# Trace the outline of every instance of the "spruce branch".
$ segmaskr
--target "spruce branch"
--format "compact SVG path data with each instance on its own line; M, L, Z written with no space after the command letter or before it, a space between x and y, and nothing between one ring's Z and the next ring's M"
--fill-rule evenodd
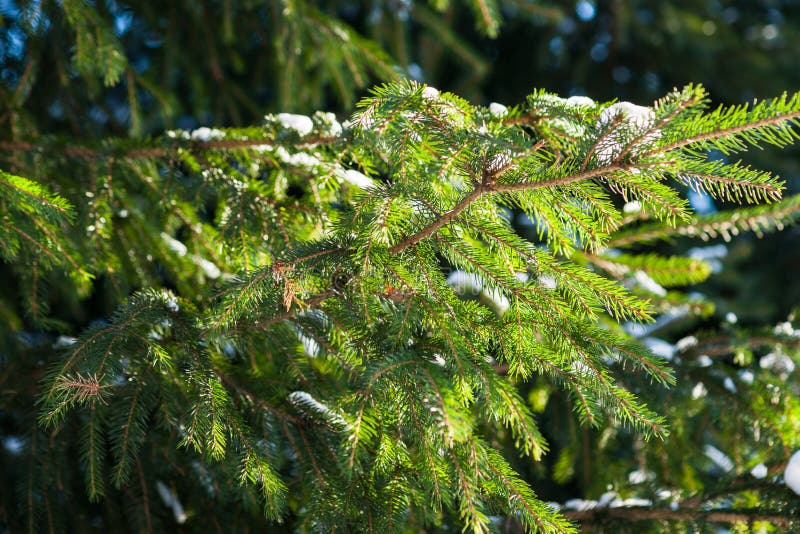
M637 522L649 520L670 521L682 521L695 522L700 521L725 524L742 523L750 524L756 521L763 521L784 528L790 528L800 520L794 516L766 512L760 508L746 509L738 509L734 511L705 510L696 508L658 509L639 507L619 507L615 508L597 508L580 511L565 511L564 515L569 519L581 523L588 524L601 523L611 520L622 520L632 522Z
M174 145L170 147L161 147L157 146L145 147L125 148L130 142L121 140L116 142L119 147L114 147L115 141L107 141L106 145L114 148L97 149L90 146L68 145L60 147L54 143L38 143L22 141L0 141L0 151L9 152L39 152L55 149L66 157L79 159L96 160L102 160L112 156L119 159L142 160L150 160L176 156L183 150L200 153L212 150L228 150L260 148L266 146L281 146L273 138L253 139L217 139L205 141L195 140L188 141L186 144L176 143L170 138L165 138L161 142ZM341 138L336 136L306 137L294 146L299 149L341 143Z

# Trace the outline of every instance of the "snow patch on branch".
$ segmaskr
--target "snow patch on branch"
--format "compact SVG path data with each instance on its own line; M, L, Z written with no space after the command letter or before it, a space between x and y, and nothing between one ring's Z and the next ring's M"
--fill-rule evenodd
M644 344L654 355L659 356L668 361L672 360L677 350L676 346L659 338L648 337L641 340Z
M489 106L489 110L492 116L496 118L502 118L508 115L508 108L500 103L492 102Z
M293 391L288 397L289 402L299 408L315 412L327 420L342 426L348 426L344 419L337 413L324 404L320 402L308 393L304 391Z
M643 469L636 469L638 470L631 471L628 475L628 482L632 485L636 485L645 483L655 479L655 473L651 471Z
M758 479L762 479L766 477L768 473L768 470L764 463L759 463L751 469L750 473L754 478Z
M180 257L184 257L187 253L188 249L185 244L178 240L174 238L165 232L162 232L160 235L162 239L166 242L168 248Z
M716 465L725 472L731 472L734 468L734 464L730 457L720 450L712 445L706 444L704 447L704 454Z
M640 147L648 147L662 136L659 130L649 131L655 125L655 112L650 108L636 105L629 102L618 102L603 110L598 119L596 126L601 132L605 132L604 136L595 149L597 160L601 165L609 164L622 153L625 146L640 136L645 136L637 141Z
M313 129L313 120L307 116L303 115L287 113L278 113L275 117L284 128L294 130L302 137L310 133Z
M160 480L158 480L156 484L157 490L164 504L172 509L175 521L179 524L185 523L188 517L175 492Z
M206 127L201 127L191 132L190 137L193 140L205 142L216 139L220 139L225 137L225 133L219 129L215 129Z
M433 100L438 98L440 96L440 92L434 87L426 86L422 92L422 97L425 99Z
M456 270L449 275L446 282L449 286L453 287L455 294L461 294L468 293L479 294L488 300L492 307L501 315L510 308L510 303L506 296L496 289L488 289L484 287L483 281L478 275L461 270Z
M667 290L650 277L647 273L641 270L637 270L634 274L634 279L641 288L648 292L656 295L660 297L665 297L667 294Z
M375 188L376 186L375 181L364 174L356 170L350 169L338 171L337 174L342 180L355 186L365 190Z
M794 492L800 496L800 451L796 451L791 457L784 472L784 480L786 485Z

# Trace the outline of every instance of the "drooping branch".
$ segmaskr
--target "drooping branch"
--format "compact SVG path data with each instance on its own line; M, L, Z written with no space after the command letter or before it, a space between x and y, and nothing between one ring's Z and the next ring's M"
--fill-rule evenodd
M124 150L119 153L105 149L99 149L82 145L69 145L62 147L61 152L64 156L79 159L100 159L110 155L130 159L155 159L165 157L175 152L180 148L188 148L195 151L256 148L263 146L277 146L273 139L217 139L205 141L193 140L183 144L178 144L168 147L143 147ZM30 142L20 141L0 141L0 152L32 152L50 147ZM334 136L306 137L302 142L293 146L304 148L319 145L338 143L342 138Z
M757 509L739 509L735 511L684 509L656 509L644 507L619 507L617 508L597 508L580 511L565 511L564 515L570 520L582 523L598 523L610 520L621 520L633 522L653 520L670 521L701 521L731 524L740 522L749 523L756 521L770 523L782 527L788 527L800 523L800 517L795 517L774 513L770 513Z

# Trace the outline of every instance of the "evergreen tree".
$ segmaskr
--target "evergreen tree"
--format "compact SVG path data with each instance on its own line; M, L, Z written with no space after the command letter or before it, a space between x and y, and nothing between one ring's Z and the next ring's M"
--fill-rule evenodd
M674 90L649 107L534 91L519 106L479 105L405 78L390 67L389 55L334 16L329 6L238 6L240 16L273 14L281 79L280 106L323 103L330 93L348 102L371 74L397 80L375 87L343 124L333 113L273 113L254 126L174 129L147 139L135 135L159 121L137 118L140 91L157 91L136 73L110 25L120 7L29 3L14 12L32 41L52 35L56 23L75 32L75 56L64 64L90 86L127 81L129 138L70 139L56 135L82 103L66 103L62 119L38 123L24 111L34 65L4 91L9 129L0 146L0 242L8 288L0 293L4 452L1 521L11 531L145 530L283 531L576 531L578 524L603 531L714 529L790 531L798 525L800 427L794 318L756 333L739 328L734 314L719 328L687 333L685 319L713 314L713 301L687 289L711 276L720 249L664 246L674 240L706 240L779 230L798 219L800 197L782 197L783 181L737 160L737 154L765 144L783 148L799 137L800 93L747 105L714 107L700 85ZM749 206L712 214L697 214L685 197L691 193ZM474 23L490 36L499 30L498 6L476 1ZM435 29L446 23L422 5L412 9ZM199 83L190 105L220 96ZM668 328L688 336L671 345L655 337ZM136 22L158 19L148 8L136 5ZM297 55L283 44L302 41ZM320 57L307 43L330 50Z

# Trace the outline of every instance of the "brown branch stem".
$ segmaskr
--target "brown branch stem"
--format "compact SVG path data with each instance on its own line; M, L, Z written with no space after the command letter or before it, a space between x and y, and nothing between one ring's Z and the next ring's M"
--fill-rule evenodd
M629 521L663 520L670 521L695 521L700 520L721 523L729 523L761 521L785 527L800 521L800 517L796 518L772 513L764 513L758 510L744 510L732 511L684 509L657 509L638 507L621 507L617 508L598 508L581 511L567 511L563 513L569 520L585 523L599 522L609 519L619 519Z
M121 157L129 159L148 159L165 157L175 152L180 148L187 148L200 151L204 150L223 149L252 148L266 145L273 146L277 145L273 139L217 139L219 140L199 141L194 140L184 144L177 144L172 147L155 147L137 148L124 152ZM99 159L108 155L108 151L95 149L87 146L72 145L63 147L62 152L65 156L80 159ZM16 141L0 141L0 152L30 152L47 147L32 142ZM304 140L294 146L301 148L322 144L331 144L341 139L337 137L311 137Z

